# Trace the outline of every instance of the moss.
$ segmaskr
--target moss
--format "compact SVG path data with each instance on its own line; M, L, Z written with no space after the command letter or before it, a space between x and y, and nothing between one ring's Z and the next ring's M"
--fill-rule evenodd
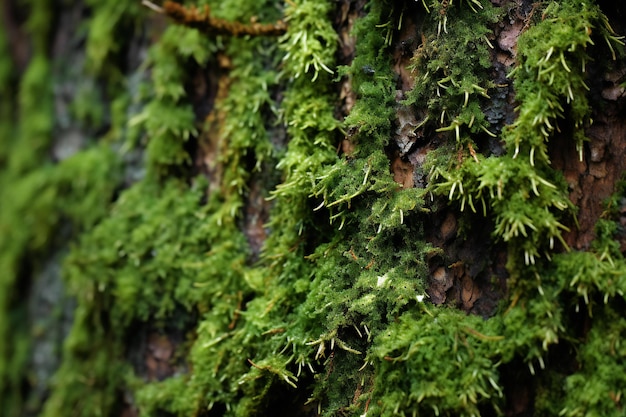
M134 117L132 123L144 127L148 140L147 149L148 167L157 175L166 176L174 166L191 165L190 157L184 145L197 131L192 104L184 101L185 91L184 86L188 76L184 71L183 63L190 59L201 64L206 63L210 55L210 51L214 49L209 40L203 37L196 31L177 26L169 26L158 42L150 48L149 63L153 64L151 94L142 112Z
M17 294L16 282L24 273L22 263L24 258L46 253L54 243L56 235L63 232L58 226L63 221L71 223L75 234L90 227L105 214L119 179L119 161L116 155L105 146L95 148L79 153L55 166L46 166L23 176L18 180L12 179L10 188L4 188L2 195L4 203L0 212L0 224L7 238L0 247L2 269L5 273L2 282L3 288L2 311L9 313L2 319L10 319L8 323L4 322L4 331L9 332L18 340L23 337L28 341L27 328L18 324L26 320L19 306L14 304L12 295ZM3 352L3 362L1 369L10 389L19 389L21 374L28 358L29 349L24 341L20 344L16 343L11 351ZM29 267L36 270L42 266L34 262ZM18 394L12 393L15 399L19 398Z
M598 7L587 3L580 5L568 2L551 3L544 14L546 18L521 35L518 44L518 64L513 72L518 103L518 116L515 122L504 130L502 138L507 146L508 154L503 157L492 157L485 160L467 158L453 173L439 167L434 168L433 178L443 177L436 188L437 192L448 194L449 198L461 202L461 207L469 206L474 212L479 201L484 213L490 207L496 219L495 234L505 241L514 243L516 253L523 254L525 264L533 264L537 256L551 250L566 228L559 220L559 212L573 209L564 191L564 184L558 173L551 168L547 152L547 142L559 126L564 123L565 107L570 115L573 140L582 156L582 142L584 138L584 127L589 124L591 110L586 99L585 68L589 57L585 49L592 44L591 27L598 27L598 37L606 39L609 46L618 42ZM476 120L484 120L479 115Z
M86 2L92 13L92 17L88 23L88 29L86 51L89 70L106 78L112 82L109 86L114 87L116 83L123 81L123 75L115 63L119 61L117 57L122 53L125 45L124 40L115 35L122 31L131 30L135 27L141 15L141 8L139 3L122 3L95 1L91 0Z
M503 392L498 384L499 376L496 364L500 354L499 347L504 337L497 332L503 329L489 329L480 317L465 317L461 312L443 309L432 309L422 303L418 311L404 315L376 340L373 357L380 363L377 368L375 389L372 394L371 413L377 415L394 415L402 410L406 413L430 413L448 415L480 415L478 404L487 402L500 413L503 403ZM445 355L446 359L442 361L440 355Z
M490 131L491 127L481 109L483 104L489 99L488 91L496 86L488 74L491 67L490 49L494 49L489 39L493 37L490 26L501 18L501 10L488 4L480 7L480 13L477 12L471 2L462 3L453 7L444 8L443 2L433 2L434 10L423 19L422 26L422 42L412 59L411 67L416 79L415 87L408 94L406 104L419 104L420 112L424 112L421 124L433 124L437 132L454 132L457 142L465 146L472 141L472 136L483 134L494 135ZM463 24L452 23L462 20Z
M32 170L45 158L46 152L50 143L52 126L52 101L50 78L50 69L48 59L42 53L32 58L20 84L19 97L19 110L20 116L17 134L18 140L13 141L15 148L11 150L11 157L9 170L17 173Z
M545 415L620 415L624 349L619 343L625 325L618 314L623 305L625 264L616 239L616 197L598 227L598 238L589 251L556 253L552 246L564 229L561 212L573 214L562 179L549 164L546 143L560 125L572 119L572 146L579 146L591 113L584 98L585 65L592 39L607 39L610 52L619 43L596 4L565 1L545 4L544 15L520 38L515 86L519 104L517 121L501 131L507 154L492 156L478 147L501 128L490 124L484 110L496 86L490 78L490 27L502 14L497 8L471 0L454 3L435 1L410 6L383 0L369 2L364 16L355 23L356 57L349 67L336 69L337 35L330 21L331 1L297 0L284 6L288 32L279 39L208 37L186 27L169 26L149 52L150 79L138 85L107 63L124 49L123 40L115 37L117 29L141 21L137 6L93 1L87 67L111 85L132 87L132 93L120 95L110 109L80 104L102 98L95 89L77 94L74 117L85 123L102 122L111 114L111 125L101 142L55 164L44 157L52 129L50 84L41 80L54 68L39 49L21 83L21 123L8 129L29 145L14 141L1 152L9 170L1 176L0 226L12 244L0 244L0 269L7 272L0 281L0 336L17 330L13 347L0 349L0 394L4 400L18 391L27 357L28 331L16 326L22 313L9 302L24 258L45 253L59 224L70 218L75 236L63 269L68 291L77 301L72 329L64 344L63 362L54 379L42 415L100 416L121 413L123 407L135 407L141 415L201 415L254 416L299 411L328 415L500 415L505 404L502 364L525 363L536 378L537 410ZM424 200L431 193L463 215L466 207L494 220L494 237L508 244L511 295L493 317L486 319L426 303L428 260L441 251L426 241L424 230L435 207ZM422 117L419 128L436 135L441 147L428 156L429 187L403 190L390 173L397 82L389 55L405 13L420 8L419 28L424 37L411 66L417 82L405 101ZM164 334L170 322L189 332L178 353L185 363L171 363L173 375L162 381L152 380L131 357L133 331L148 324ZM251 250L241 225L250 185L259 173L281 179L273 191L263 190L272 202L268 237L258 262L252 262ZM220 68L225 94L218 94L208 121L198 120L185 88L191 81L191 69L214 65L218 54L230 57L230 68ZM253 17L274 22L282 13L275 2L204 1L220 19L244 22ZM120 142L125 150L146 145L146 177L121 191ZM206 179L192 171L193 146L216 145L217 169ZM338 80L348 76L358 99L343 122L336 116ZM549 360L558 349L571 350L567 357L576 366L566 370ZM346 133L354 149L348 154L337 154L337 143ZM272 142L270 132L279 122L289 142ZM24 401L20 398L6 406L17 416ZM582 332L572 323L581 316L591 327ZM552 387L565 380L552 404L548 399ZM0 70L1 95L10 76ZM44 100L35 100L35 91L45 91Z
M618 215L616 211L615 200L624 198L624 183L620 182L614 195L607 203L605 217L596 224L596 239L588 252L575 252L558 255L554 261L553 277L569 296L567 308L575 311L587 318L589 327L588 331L579 336L576 356L577 370L566 376L559 414L569 416L592 415L620 415L623 411L623 374L620 370L626 354L620 340L623 336L625 325L620 313L623 309L626 286L626 262L616 239L619 228L617 221Z
M234 323L230 318L238 302L233 297L227 310L213 307L207 310L199 325L198 337L190 351L190 360L195 372L187 378L185 395L193 399L191 409L196 410L202 407L223 407L229 415L256 415L266 408L273 392L284 384L288 387L298 379L292 369L296 355L284 356L277 351L290 349L290 337L284 330L296 300L292 298L293 289L285 284L297 278L291 274L311 269L302 260L304 246L300 235L316 228L310 219L307 187L312 185L315 170L320 170L324 161L318 150L321 145L332 159L329 133L338 126L332 115L332 105L320 92L329 77L317 77L311 73L288 82L301 88L296 89L298 96L286 96L283 104L284 118L289 122L288 131L294 135L279 166L285 173L285 181L273 197L276 202L273 217L281 221L271 221L269 227L276 231L268 243L263 267L249 268L242 265L232 287L219 291L225 295L243 291L245 298L252 290L256 295ZM224 170L221 206L212 207L222 224L232 228L232 215L237 215L250 173L245 167L252 170L262 168L262 161L275 154L264 131L267 122L261 119L257 113L271 111L274 105L270 99L269 90L277 78L254 53L259 50L261 41L230 40L236 67L231 74L230 96L218 106L225 114L221 160ZM155 392L149 385L140 391L139 398L146 405L155 400ZM232 248L226 247L211 252L208 262L212 264L218 259L231 253ZM207 276L205 286L212 287L224 269L217 267L214 278ZM300 29L292 24L290 30L310 30L305 18ZM269 48L268 63L273 64L275 51ZM172 412L177 405L165 406L165 400L162 407ZM311 109L321 116L309 118ZM242 163L252 156L254 164ZM317 86L312 85L310 77L316 78ZM177 395L173 389L166 398ZM312 103L308 100L314 93L316 97ZM233 241L225 237L216 241Z
M289 25L288 33L281 39L281 44L284 51L285 71L291 77L297 78L304 74L313 73L313 82L321 70L333 74L332 64L338 40L336 34L327 18L331 10L331 3L326 1L312 2L303 0L291 2L285 10L285 20Z
M84 236L67 258L65 268L71 293L77 297L80 311L84 311L84 316L75 321L73 329L65 345L65 362L57 377L55 391L45 412L54 415L68 407L81 410L81 415L108 414L116 403L116 388L123 384L123 363L118 360L124 354L123 343L129 336L128 329L137 323L171 317L178 309L211 311L216 315L228 314L223 320L231 316L236 305L236 292L240 287L242 266L245 259L245 240L241 234L238 240L232 239L232 228L216 227L215 215L208 222L206 208L215 208L216 200L203 207L199 206L204 184L200 183L191 190L181 181L170 181L162 187L150 180L137 184L122 194L113 208L109 217ZM101 390L85 389L84 374L89 375L90 384L101 386ZM110 365L101 368L90 365L101 360ZM99 319L101 310L109 311L105 322ZM71 392L84 392L80 396L67 395ZM207 285L207 281L214 282L219 280L220 285ZM94 408L83 405L91 402L98 405ZM110 366L118 366L114 373ZM118 236L129 236L121 241ZM213 256L205 256L213 251Z
M567 377L565 386L566 394L560 414L568 416L605 416L620 415L623 411L622 399L624 392L625 380L621 369L626 352L621 342L626 324L619 311L623 309L623 304L618 303L608 306L594 316L595 323L587 338L587 342L582 346L577 358L581 364L581 369L574 374Z
M218 110L226 115L220 134L221 155L219 162L224 165L223 182L227 187L222 191L227 195L242 196L248 185L252 172L258 172L267 161L273 161L275 150L266 131L275 123L277 108L271 93L278 83L278 74L272 68L276 60L276 45L268 44L267 40L241 41L233 38L227 52L232 58L233 70L229 75L231 82L226 99L218 105ZM246 159L254 161L251 168ZM239 207L231 209L235 212Z
M3 343L0 352L0 396L2 405L1 412L7 415L16 415L23 406L25 399L21 390L25 369L29 359L29 329L21 324L27 319L25 306L18 304L16 300L22 280L25 260L29 254L43 253L56 231L54 220L64 215L71 216L70 210L81 210L77 195L73 193L71 181L64 173L49 166L47 155L53 125L51 71L47 53L52 11L46 2L33 1L26 4L30 11L25 30L32 35L33 55L17 86L13 85L16 81L4 30L2 36L2 55L0 92L2 96L1 131L1 155L0 191L2 202L0 206L0 229L4 237L0 245L0 266L3 272L0 281L0 337L6 340L14 340L11 344ZM87 183L94 179L98 184L100 171L84 178ZM56 197L68 197L68 210ZM108 154L98 156L99 160L106 161ZM33 261L29 268L35 269L40 266ZM104 164L102 168L107 169L111 166ZM81 175L86 173L79 169Z
M5 238L0 245L0 262L3 272L0 282L0 336L13 339L16 343L4 344L0 356L0 393L3 415L20 415L39 412L49 381L38 380L42 372L26 369L34 363L45 367L55 361L39 357L34 361L31 341L41 335L24 299L29 291L39 285L48 263L47 259L61 252L69 239L91 228L108 212L109 204L118 190L122 179L121 160L110 144L79 145L86 148L69 157L65 154L60 162L52 160L53 134L65 116L59 106L53 107L53 101L59 97L53 86L64 78L66 68L49 59L50 41L53 35L52 25L55 20L55 13L47 2L31 1L26 5L29 11L24 33L32 43L32 55L25 71L19 78L13 71L9 53L3 53L2 95L3 99L2 126L2 171L0 175L0 188L3 203L0 208L0 228ZM76 112L62 122L78 124L76 117L90 123L90 129L98 130L105 121L100 103L90 103L83 107L80 102L85 99L78 94ZM90 100L99 101L101 97L91 95ZM62 331L60 324L56 329Z
M5 31L0 31L0 63L0 97L2 97L0 109L0 135L0 167L4 168L7 163L7 159L9 151L10 139L13 133L14 128L10 122L13 115L13 109L9 98L13 93L12 81L14 78L14 65L11 58L8 40Z

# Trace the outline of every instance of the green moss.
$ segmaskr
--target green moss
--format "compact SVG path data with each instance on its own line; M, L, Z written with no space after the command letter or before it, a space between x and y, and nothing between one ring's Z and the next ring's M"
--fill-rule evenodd
M83 237L67 258L65 268L69 289L77 298L80 311L84 311L84 316L75 321L73 329L65 345L65 360L56 380L56 388L46 412L53 415L68 407L81 410L81 415L107 415L116 403L114 392L124 383L123 364L119 359L123 352L123 342L129 336L128 329L137 323L165 319L181 309L188 310L211 311L226 327L236 307L237 293L243 282L241 276L246 250L243 235L233 236L232 227L217 227L217 214L210 214L220 202L213 200L206 206L199 206L206 184L200 182L190 190L184 183L174 180L161 186L149 181L138 183L119 197L108 218ZM103 388L94 391L85 385L84 373L89 375L88 381ZM90 365L101 360L110 365L102 368ZM102 310L108 311L106 323L99 318ZM82 405L92 403L99 405L95 408ZM84 392L77 396L67 394L71 392ZM110 366L118 366L113 373Z
M10 346L12 350L2 352L0 369L9 388L20 389L23 367L28 359L29 349L25 341L29 339L27 326L19 325L26 320L25 313L12 297L17 291L16 282L24 273L22 265L23 260L31 257L35 258L47 252L54 243L55 235L62 232L59 226L62 221L71 223L74 234L89 228L107 212L107 208L119 180L119 159L108 147L97 147L77 154L55 166L48 165L23 176L19 179L11 178L11 188L3 188L2 196L3 202L0 212L0 227L6 237L0 246L0 264L4 272L2 281L2 330L13 335L16 340L26 339L21 343ZM31 268L36 271L42 266L36 262L31 262ZM18 400L19 395L10 391L8 396Z
M490 51L493 47L489 39L492 35L491 25L499 20L502 12L489 4L480 7L480 13L470 1L446 8L439 2L433 2L434 10L423 19L422 26L423 41L412 59L411 69L415 75L416 84L412 91L408 93L406 104L417 104L423 118L420 124L434 125L437 132L454 132L457 142L473 143L471 137L485 133L492 136L489 125L481 108L489 97L488 90L496 86L488 77L491 66Z
M3 29L0 33L0 98L2 98L0 108L0 166L3 170L6 165L12 136L14 133L14 127L11 121L13 117L13 110L12 101L8 99L13 93L12 81L14 78L14 71L13 64L10 53L7 35Z
M185 91L184 86L188 76L184 70L184 63L191 59L200 64L206 63L214 47L209 39L203 37L196 31L177 26L169 26L158 42L150 48L149 62L153 67L152 76L151 95L143 111L132 119L132 125L141 125L145 130L148 139L147 150L148 165L155 174L163 176L169 173L172 167L191 163L189 155L184 147L185 142L189 141L190 137L197 134L197 128L191 103L184 101Z
M547 142L561 124L567 123L564 118L566 107L570 117L573 140L582 156L582 142L584 138L584 127L590 123L590 108L586 99L585 68L589 57L585 49L593 43L591 27L597 27L600 37L606 39L609 45L619 42L612 33L598 7L587 3L562 2L561 4L551 3L543 15L547 17L520 36L518 44L518 65L513 72L518 103L518 116L515 122L504 130L502 139L506 142L508 154L503 157L493 157L483 160L468 158L452 172L448 168L434 167L433 179L443 178L436 187L436 191L448 195L449 199L460 201L462 208L468 206L475 211L479 201L485 214L488 207L493 211L496 221L495 235L507 242L515 242L515 253L522 255L526 265L534 263L537 256L553 249L555 240L561 240L561 234L566 228L559 220L561 210L572 212L573 208L567 197L563 180L551 167L547 152ZM456 127L458 140L460 134Z
M582 368L574 374L567 377L565 388L566 394L560 414L567 416L617 416L623 413L622 399L625 394L624 389L626 382L622 369L626 351L622 342L626 325L621 313L624 303L617 303L601 309L594 317L594 326L587 336L587 341L582 346L577 358Z
M285 63L284 71L290 77L298 78L302 75L313 73L313 82L317 77L320 71L324 71L330 74L334 73L332 64L338 41L337 36L328 18L331 11L331 3L327 1L312 2L305 0L299 0L288 2L288 6L285 10L285 21L289 24L288 31L281 40L281 45L285 53L283 59Z
M124 45L124 40L117 34L121 32L131 32L141 15L141 6L137 3L129 3L89 0L87 4L91 8L92 17L88 24L88 32L86 49L87 59L90 70L97 74L105 75L109 80L120 81L123 76L116 65L116 58L120 53ZM111 86L116 85L112 82Z
M233 57L233 70L230 74L231 81L227 96L224 101L218 104L218 110L226 115L220 134L221 155L218 162L224 164L223 183L226 187L223 191L226 195L237 194L238 200L246 189L252 172L259 172L262 166L274 157L274 147L269 139L267 131L276 120L276 105L270 93L278 84L278 75L274 70L270 70L275 63L276 47L263 39L242 41L234 38L228 48L228 55ZM248 166L247 158L254 161L253 167ZM233 213L240 209L239 203L232 209Z
M494 86L490 76L490 26L502 15L497 8L477 2L421 2L427 13L417 20L425 40L412 62L417 83L404 104L414 106L422 119L421 128L437 132L442 143L422 169L431 174L428 189L402 189L392 178L389 158L396 108L396 77L391 68L392 42L409 7L390 1L371 1L355 25L356 57L349 67L338 70L334 62L339 40L329 19L334 7L331 1L301 0L287 3L284 13L290 28L281 39L209 38L191 29L170 25L149 52L150 80L137 85L107 63L124 48L117 31L140 20L137 6L93 2L87 67L111 85L133 87L128 94L118 95L111 108L81 105L102 96L86 82L76 98L74 117L87 124L111 118L112 126L101 142L125 143L125 150L140 145L135 138L145 135L147 176L119 191L123 167L110 145L95 145L57 164L47 163L44 157L52 129L50 84L44 80L53 67L39 50L20 84L21 120L5 130L28 142L11 141L0 156L11 155L1 183L0 229L7 238L0 246L0 336L15 336L10 348L0 346L0 397L9 398L20 386L27 357L28 331L17 326L23 314L9 300L21 271L20 260L45 253L59 224L69 218L77 236L64 262L65 283L77 303L73 324L42 415L104 416L118 413L126 400L144 416L216 414L247 417L287 411L327 415L460 415L501 414L504 405L502 364L526 363L537 391L536 410L544 415L619 415L624 382L620 367L624 359L622 309L626 264L616 239L616 208L624 191L620 189L597 228L598 237L588 252L553 253L564 229L561 212L573 215L563 181L548 163L546 143L560 124L572 119L572 146L579 146L591 112L584 96L585 64L592 39L606 38L611 50L618 44L598 6L567 1L548 3L539 20L519 39L516 84L519 118L502 132L507 154L501 156L473 153L497 129L489 124L485 109ZM425 241L424 225L431 220L427 193L438 195L462 216L466 207L494 220L494 236L508 244L511 297L493 317L485 319L425 303L429 258L441 251ZM176 374L162 381L149 381L131 357L133 330L147 324L164 333L170 324L189 334L177 353L184 363L170 363ZM194 70L214 64L217 52L231 57L227 94L216 99L211 127L198 120L185 91ZM274 190L263 190L272 202L267 239L259 261L254 263L242 224L248 189L257 174L280 179ZM219 18L243 22L253 17L272 22L282 14L275 2L205 1ZM190 141L217 142L217 174L207 179L191 175ZM333 74L349 77L358 99L345 121L336 119L338 83ZM549 360L561 348L575 366L568 370ZM337 144L347 131L354 150L338 156ZM287 145L269 140L276 123L287 133ZM18 397L6 407L16 416L25 401ZM573 322L580 317L589 322L589 332L579 332ZM0 94L4 94L10 72L0 70ZM34 92L43 90L45 100L35 100Z
M499 375L496 363L500 355L499 348L504 337L495 332L503 329L490 329L481 318L464 316L461 312L443 309L433 309L422 304L418 311L404 315L375 341L377 346L373 350L373 359L380 363L377 367L375 388L372 394L371 413L375 415L394 415L402 412L409 413L443 415L480 415L479 404L487 402L498 412L503 404L503 389L498 385ZM441 354L447 358L441 360Z
M47 55L47 47L52 11L46 2L32 1L30 5L32 11L26 24L27 29L33 34L33 56L20 82L18 94L18 121L16 137L11 140L12 146L9 170L17 174L33 169L45 158L51 138L51 131L53 126L51 70Z
M0 349L0 412L4 415L17 415L26 403L22 388L30 352L30 329L23 325L27 318L26 306L18 304L19 285L27 286L26 265L35 273L42 266L39 261L24 262L47 251L58 229L56 222L59 218L70 218L77 230L85 226L101 213L113 190L103 186L112 168L111 155L105 151L91 154L84 163L95 163L100 166L95 170L78 160L69 160L55 168L49 164L48 155L53 125L51 66L47 56L52 11L47 2L31 1L26 4L30 12L24 28L31 37L33 54L22 77L16 82L6 43L2 41L1 88L2 102L0 131L2 170L0 174L0 230L3 236L0 246L0 267L3 271L0 280L0 337L15 343L3 343ZM85 192L92 186L102 199ZM76 175L81 176L82 183L73 183ZM3 29L1 39L5 40L6 34ZM98 207L85 207L89 203ZM82 220L81 215L89 216Z
M616 211L615 200L624 198L624 183L621 181L614 196L608 201L604 219L599 220L596 226L596 239L588 252L575 252L556 255L554 262L553 277L568 296L566 308L577 312L587 318L590 328L588 332L581 335L577 340L576 362L579 366L577 370L566 376L559 413L566 416L599 415L617 416L623 413L624 378L621 369L626 353L621 342L625 327L621 312L623 309L626 291L626 260L621 252L616 238L619 227L617 221L619 215Z
M119 155L108 145L92 145L70 157L58 162L52 161L50 157L54 130L60 123L55 117L67 117L55 113L53 85L65 79L67 68L48 58L53 21L53 11L47 2L33 1L27 3L29 12L24 33L32 40L33 50L26 71L18 78L5 58L10 54L2 54L2 151L3 169L0 173L0 229L5 237L0 245L0 262L3 272L0 282L0 336L16 341L0 347L0 413L10 416L38 412L43 393L25 391L24 387L37 387L33 391L45 390L49 381L38 380L41 374L38 370L27 370L27 366L31 366L33 350L29 342L41 335L30 316L24 299L27 289L35 288L52 253L62 252L67 240L94 226L108 211L109 205L120 185L123 175ZM82 106L87 99L79 93L75 103L76 112L69 114L71 123L77 123L76 118L90 124L90 129L97 130L104 121L100 96L90 94L88 106ZM49 366L54 360L38 358L47 362L43 366ZM16 87L9 87L9 82L15 82ZM80 72L80 67L72 69Z
M329 78L306 74L316 79L316 85L301 76L288 82L296 87L285 98L282 108L284 121L289 122L287 129L293 136L279 166L285 174L285 181L273 197L276 201L269 227L275 231L268 242L263 266L257 268L237 267L238 278L233 281L235 287L219 291L231 301L222 308L207 308L198 328L198 335L189 354L195 372L185 378L185 396L195 399L187 410L222 405L228 415L259 415L268 407L272 392L292 386L297 379L294 361L298 355L277 353L304 347L305 338L299 336L297 343L291 341L293 336L285 332L298 299L306 295L302 291L293 299L294 289L289 283L306 276L310 267L303 258L304 243L301 238L315 230L308 199L315 174L332 155L331 133L338 126L332 115L332 105L328 97L320 93ZM270 114L274 106L268 92L277 77L262 66L274 63L275 50L270 47L266 63L258 59L262 41L239 41L231 40L235 68L231 74L232 81L228 98L217 106L225 113L221 162L225 165L222 190L225 199L213 208L223 223L232 226L233 215L237 215L250 173L264 166L263 161L275 154L264 131L268 121L260 119L260 113ZM178 408L158 399L176 397L176 390L167 393L148 385L137 394L147 410L155 410L151 403L158 401L162 408L174 413ZM231 318L238 301L231 296L242 290L245 298L252 290L256 296L247 305L232 329ZM214 265L216 260L233 252L231 246L210 252L207 262ZM202 285L213 289L223 270L218 266L215 277L208 276ZM301 30L311 30L304 18ZM215 241L233 241L225 236ZM243 164L252 157L255 162ZM320 148L327 151L320 157ZM179 389L181 383L173 382ZM299 27L292 24L293 31Z

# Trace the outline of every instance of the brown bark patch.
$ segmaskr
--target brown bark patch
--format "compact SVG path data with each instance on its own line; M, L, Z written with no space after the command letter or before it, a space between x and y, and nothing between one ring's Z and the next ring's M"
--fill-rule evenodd
M614 101L607 101L601 105L594 115L594 123L587 131L587 136L590 140L585 146L584 159L580 161L574 145L566 134L556 137L551 146L551 156L554 168L562 170L570 190L570 199L578 208L577 218L578 226L570 224L570 232L565 234L565 241L570 247L583 250L588 248L595 235L594 231L595 225L604 210L604 201L614 192L616 183L620 180L626 167L626 121L623 116L625 99L621 98ZM603 92L602 96L612 96L617 88L615 82L609 82Z
M225 115L215 107L215 103L223 100L227 97L230 87L231 80L229 76L229 72L232 66L230 58L226 55L221 53L217 55L217 67L215 71L209 71L208 89L202 89L204 98L210 110L205 120L205 127L198 142L198 150L195 161L196 168L205 175L209 180L209 193L220 188L223 168L219 161L219 157L221 142L221 131Z
M392 162L392 169L394 181L401 185L403 189L413 188L414 184L413 179L413 166L410 162L404 161L401 157L396 157Z
M447 298L447 291L453 286L453 274L446 267L440 266L433 271L426 294L428 294L432 303L436 305L443 304Z
M448 213L444 221L441 226L440 230L443 241L446 242L448 241L456 235L457 227L457 222L456 218L452 213Z
M152 381L157 380L162 380L170 376L174 373L174 368L172 365L172 361L175 349L174 344L165 335L161 335L156 333L151 333L148 338L148 345L145 359L146 375L148 379Z
M492 229L490 225L485 225L483 219L477 215L470 221L464 223L462 230L459 224L459 214L454 211L444 209L433 213L425 227L426 236L430 243L441 250L428 260L430 273L427 283L427 292L433 305L445 304L456 307L468 313L489 317L494 313L500 300L506 295L506 282L508 275L506 268L506 249L504 245L495 243L490 233Z
M401 26L395 41L395 48L393 54L394 70L398 75L398 87L403 93L413 89L415 82L415 76L409 69L413 55L420 41L418 37L417 23L414 19L414 15L406 13L402 17Z
M395 136L394 138L400 152L401 156L405 156L412 148L418 138L416 131L416 129L419 123L416 119L414 112L412 108L399 103L395 114L397 118L396 123ZM402 99L402 94L399 90L397 99L398 103Z
M252 261L256 261L262 249L264 243L267 237L267 232L265 225L269 219L271 204L265 197L263 182L268 179L264 177L253 177L245 206L244 226L243 230L251 249L252 255Z

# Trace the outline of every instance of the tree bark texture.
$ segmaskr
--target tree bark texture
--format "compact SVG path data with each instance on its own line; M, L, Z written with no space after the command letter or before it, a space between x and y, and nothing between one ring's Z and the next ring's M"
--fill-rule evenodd
M0 414L4 416L385 416L404 415L485 416L622 416L626 399L626 258L626 154L624 6L609 1L445 0L200 0L196 2L87 0L5 0L1 7L0 55Z

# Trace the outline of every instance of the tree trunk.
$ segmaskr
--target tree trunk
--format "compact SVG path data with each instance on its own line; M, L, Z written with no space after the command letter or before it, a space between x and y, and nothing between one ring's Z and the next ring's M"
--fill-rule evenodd
M0 338L0 413L4 416L348 416L434 415L457 416L621 416L625 403L626 184L621 179L626 165L624 6L604 1L450 0L290 0L167 2L8 0L3 3L0 36Z

